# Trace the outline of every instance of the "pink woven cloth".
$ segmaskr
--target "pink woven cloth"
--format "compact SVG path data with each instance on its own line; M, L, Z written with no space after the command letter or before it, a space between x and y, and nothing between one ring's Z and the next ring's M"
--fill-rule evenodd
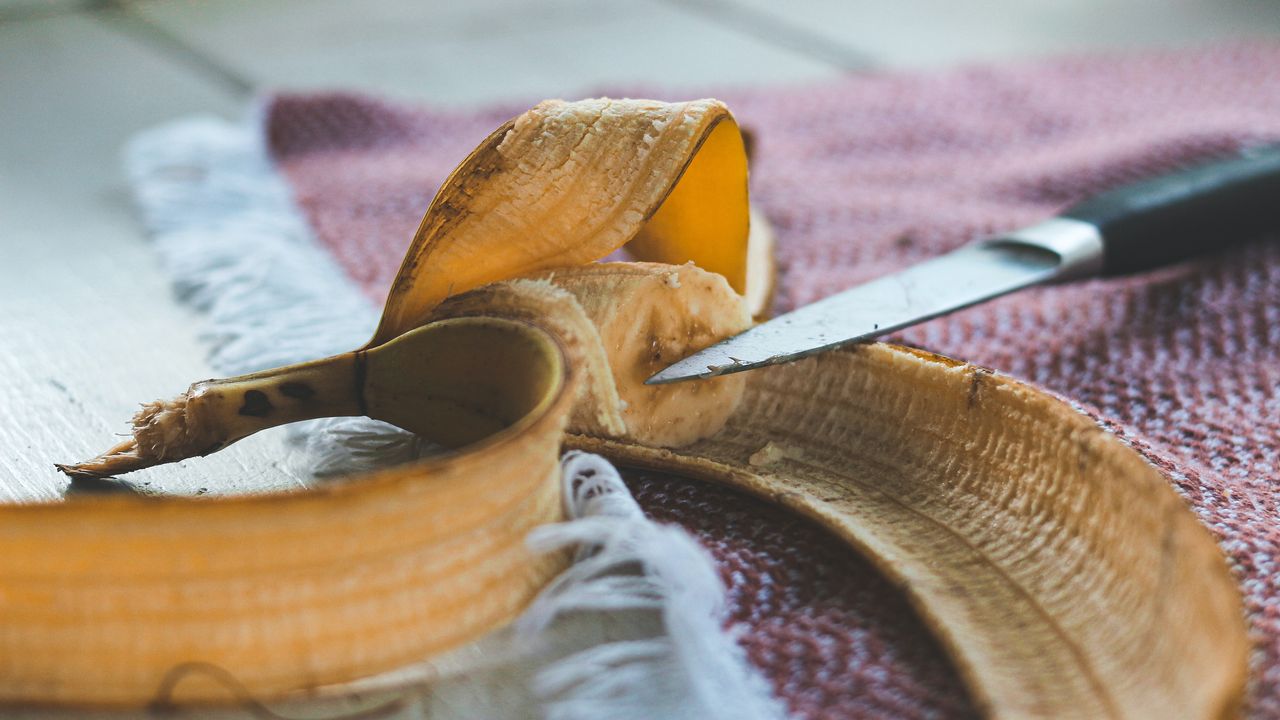
M755 198L778 230L781 275L775 310L790 309L989 234L1032 223L1093 192L1249 144L1280 140L1280 45L1242 45L1194 51L1070 59L1018 66L970 68L931 74L853 76L825 84L786 89L719 92L758 140L751 184ZM1152 273L1030 291L940 319L901 334L905 342L998 369L1068 396L1109 421L1162 466L1229 555L1245 597L1256 654L1250 696L1253 717L1280 718L1280 304L1280 232L1240 247ZM973 713L954 672L898 595L862 561L797 519L731 492L661 477L632 477L638 496L654 516L686 525L713 549L730 587L732 620L745 628L742 644L801 717L955 717ZM443 177L491 130L526 104L468 113L430 112L354 95L279 96L268 106L269 143L321 241L374 300L381 300L423 212Z

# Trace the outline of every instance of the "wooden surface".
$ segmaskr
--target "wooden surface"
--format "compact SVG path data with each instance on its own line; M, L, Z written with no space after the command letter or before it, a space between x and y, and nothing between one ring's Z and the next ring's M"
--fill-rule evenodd
M459 107L501 99L580 95L615 85L640 83L673 88L812 81L844 72L1127 46L1185 45L1244 34L1280 36L1280 4L1264 0L1052 0L1036 3L1002 0L958 4L940 0L857 3L833 0L547 0L473 0L457 3L387 0L353 3L338 0L82 2L71 0L0 0L0 309L0 500L57 500L68 486L51 465L98 452L123 429L137 402L180 392L190 381L210 376L199 337L200 319L176 304L132 212L118 162L121 145L132 133L170 118L199 112L237 117L255 92L269 87L356 87L420 101ZM215 457L149 471L131 479L155 490L216 493L234 482L239 487L290 487L297 482L280 460L278 434L251 439Z

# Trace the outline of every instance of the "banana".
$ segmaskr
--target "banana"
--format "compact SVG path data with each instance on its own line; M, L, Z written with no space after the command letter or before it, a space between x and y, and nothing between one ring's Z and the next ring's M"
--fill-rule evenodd
M642 381L659 366L748 326L768 305L773 275L768 225L751 217L742 136L722 103L593 100L543 103L494 132L450 177L426 213L388 297L379 328L367 346L334 357L234 378L197 383L176 400L148 404L135 418L133 436L91 461L61 467L70 474L109 475L212 452L265 427L317 416L362 414L390 422L455 449L450 453L303 492L206 498L112 496L0 510L0 702L138 707L152 701L228 701L216 678L233 677L249 698L309 697L319 686L357 680L472 641L509 621L568 560L562 555L532 557L522 542L530 528L562 517L557 458L563 438L618 460L726 484L791 508L823 525L897 583L951 657L980 709L996 717L1226 717L1237 711L1242 696L1249 648L1238 593L1220 550L1159 472L1138 453L1062 402L1007 378L926 352L875 344L717 381L647 388ZM587 264L624 245L641 263Z
M0 702L141 707L161 693L171 702L226 702L233 699L220 679L229 675L251 697L274 697L389 670L465 643L511 620L568 561L563 555L535 556L525 546L525 536L535 526L563 518L558 461L565 425L585 380L574 344L558 340L592 331L584 315L566 311L536 325L526 317L502 318L500 308L487 317L460 317L431 323L366 354L363 382L354 353L309 365L312 375L263 375L215 385L186 404L200 421L221 422L223 406L238 407L247 394L261 392L279 415L306 415L308 405L356 409L363 396L370 413L449 444L468 443L465 452L447 454L302 492L208 497L103 496L44 505L0 505ZM289 390L286 382L307 382L315 395ZM194 436L208 437L206 428L187 426Z
M118 474L216 451L263 428L326 415L367 415L412 431L459 452L307 493L195 500L122 498L57 506L51 524L31 508L1 508L7 520L0 580L27 588L0 595L0 700L137 705L175 670L196 659L232 674L254 695L269 696L368 675L476 638L511 617L564 562L564 557L530 558L521 541L530 526L560 518L554 458L564 428L655 445L683 445L715 432L732 413L743 393L740 377L703 386L644 387L650 370L750 324L747 296L764 303L773 273L764 222L751 227L742 136L723 103L591 100L543 103L494 132L451 176L428 209L391 290L376 334L366 346L341 355L238 377L198 382L176 399L147 404L134 418L132 436L90 461L59 467L72 476ZM703 263L721 274L683 265L642 264L576 268L633 241L632 255ZM221 690L206 680L183 682L176 699L210 702ZM42 544L41 535L56 527L77 529L64 543ZM559 268L555 281L505 280ZM330 532L339 524L359 531L357 543ZM140 597L164 598L164 612L152 613ZM46 617L44 597L70 614ZM137 602L138 612L115 612Z
M597 328L617 391L625 432L622 437L638 444L662 447L680 447L715 434L736 410L745 386L745 377L736 374L709 381L651 386L643 382L658 370L729 335L745 330L752 322L745 301L732 290L724 278L690 264L675 266L653 263L602 263L558 270L548 276L552 283L572 293ZM584 421L576 414L570 428L588 434L606 436L613 434Z
M762 312L772 278L771 253L750 252L749 242L768 243L768 232L751 232L746 150L739 127L723 103L711 99L674 103L604 99L575 102L546 101L496 130L451 174L431 203L404 259L371 345L382 343L417 325L445 298L488 283L553 268L586 264L627 244L635 259L680 264L690 261L725 277L734 290L761 303L752 313ZM748 272L748 256L764 260L765 272Z
M497 283L449 299L432 312L432 318L485 316L495 314L545 323L562 316L581 315L582 321L557 328L560 339L570 345L582 364L586 383L569 422L569 432L623 440L658 447L679 447L717 433L740 404L746 379L739 374L707 382L649 386L643 383L656 370L723 337L749 327L751 321L743 298L732 291L723 277L692 265L672 266L655 263L619 262L564 268L530 278Z
M576 432L617 438L627 436L627 430L615 376L595 325L582 306L570 293L544 280L518 279L493 284L450 298L433 311L432 318L487 317L499 312L503 316L554 328L558 338L578 359L585 383L571 417L570 424Z
M427 210L390 291L377 331L365 347L341 356L240 377L196 383L177 399L146 404L133 420L133 436L86 462L57 466L69 475L108 476L214 452L263 428L326 415L375 415L381 384L343 395L353 373L367 373L366 360L383 357L377 349L425 323L445 299L500 280L591 262L631 242L633 256L703 264L746 299L752 315L767 303L772 277L771 238L763 221L753 230L747 194L746 153L742 135L727 108L715 99L666 104L657 101L596 99L577 102L545 101L496 130L451 173ZM666 393L637 388L633 369L615 374L625 397L601 384L576 419L581 427L617 437L633 428L636 439L667 445L687 444L717 427L713 410L686 419L673 409L695 391L678 389ZM665 353L674 360L693 340L709 342L746 327L742 322L706 321ZM740 312L723 292L721 301L707 300L706 312ZM709 402L733 399L732 382L706 393ZM607 407L618 406L629 419L625 422ZM669 315L663 322L669 331L679 321ZM609 292L597 282L588 295ZM289 395L305 386L307 397ZM605 375L602 368L593 368L592 377Z

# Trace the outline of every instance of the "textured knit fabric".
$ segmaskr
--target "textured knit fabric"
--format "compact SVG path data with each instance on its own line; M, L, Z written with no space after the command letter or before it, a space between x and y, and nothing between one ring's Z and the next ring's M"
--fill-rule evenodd
M1244 45L1189 52L1082 58L1010 67L978 67L932 74L851 76L832 83L790 89L716 92L756 136L752 186L755 200L778 229L780 278L775 310L785 311L983 236L1034 222L1091 193L1250 144L1280 140L1280 46ZM1280 237L1273 233L1217 255L1141 275L1028 291L913 328L898 339L1012 374L1067 396L1108 421L1161 467L1217 537L1232 563L1246 600L1255 653L1250 699L1252 716L1280 718L1280 256ZM953 671L898 595L865 564L793 518L722 490L653 477L635 480L639 497L653 515L688 526L710 546L723 566L743 644L793 709L806 718L959 716L972 712ZM269 142L320 239L372 298L380 300L433 193L450 170L492 129L526 105L462 114L414 110L350 94L275 97L267 116Z

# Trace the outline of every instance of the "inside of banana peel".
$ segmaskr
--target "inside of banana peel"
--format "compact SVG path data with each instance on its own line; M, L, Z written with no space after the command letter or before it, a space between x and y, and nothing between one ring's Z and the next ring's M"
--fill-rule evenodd
M0 579L18 579L30 592L0 596L0 701L133 707L153 699L160 678L195 657L231 672L256 698L282 697L379 673L468 642L509 621L568 562L564 556L534 556L522 542L530 528L563 518L557 459L565 442L624 462L734 486L805 514L870 559L897 583L947 650L981 709L992 715L1107 717L1164 712L1186 717L1221 717L1239 706L1248 655L1238 593L1216 544L1149 461L1066 404L1008 378L937 356L880 344L826 355L799 364L701 382L649 387L642 380L671 361L749 326L767 307L773 279L771 237L748 203L746 151L735 120L722 102L546 101L497 129L447 178L413 238L373 339L347 354L241 377L198 383L178 399L150 404L134 419L134 436L94 459L62 468L71 475L106 476L212 452L263 428L312 417L362 414L398 425L456 450L306 492L202 499L107 497L48 506L1 507ZM188 702L225 702L225 688L195 679L172 696ZM638 262L594 262L625 245ZM48 619L48 599L71 611Z

